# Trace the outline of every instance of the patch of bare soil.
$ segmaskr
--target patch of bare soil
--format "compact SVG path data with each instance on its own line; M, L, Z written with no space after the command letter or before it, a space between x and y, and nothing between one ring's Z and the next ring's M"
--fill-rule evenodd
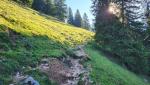
M74 52L77 57L78 58L67 57L59 59L55 58L50 58L44 59L42 60L40 65L39 67L40 71L46 73L49 77L50 80L53 80L57 82L58 84L59 85L80 85L79 84L79 82L80 81L82 81L82 84L80 84L81 85L91 85L92 81L90 80L89 75L91 69L87 68L84 68L82 64L80 62L82 61L83 63L83 59L87 58L87 56L83 50L82 48L78 49Z

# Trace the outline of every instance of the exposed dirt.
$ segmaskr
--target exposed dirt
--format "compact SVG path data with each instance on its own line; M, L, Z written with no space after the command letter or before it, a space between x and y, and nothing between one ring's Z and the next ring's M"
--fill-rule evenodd
M42 59L40 65L34 69L38 69L42 72L46 74L49 78L49 79L54 81L59 85L92 85L92 81L90 79L89 75L91 71L90 65L89 67L84 67L81 63L82 61L82 63L88 60L89 59L88 55L84 52L83 48L78 48L74 50L74 55L73 57L67 56L59 58L48 58ZM16 83L22 83L22 80L31 80L39 85L38 83L39 82L35 80L31 77L30 76L21 74L18 72L13 78L13 82Z
M89 69L83 67L83 66L80 62L82 61L83 63L83 59L87 58L87 56L82 48L79 49L74 52L77 57L78 58L74 58L70 57L69 56L64 58L64 57L60 59L54 58L50 58L44 59L42 60L40 65L39 67L40 71L41 71L47 74L48 75L50 80L54 80L55 81L60 85L79 85L79 83L79 81L81 82L82 80L82 84L80 84L81 85L91 85L92 81L90 80L89 75L91 69L87 68Z

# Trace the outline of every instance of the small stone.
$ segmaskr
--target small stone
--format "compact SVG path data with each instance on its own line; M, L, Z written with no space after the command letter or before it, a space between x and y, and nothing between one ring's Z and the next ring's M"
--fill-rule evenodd
M34 80L34 78L30 76L29 77L25 79L24 83L29 84L30 83L32 85L40 85L38 81Z

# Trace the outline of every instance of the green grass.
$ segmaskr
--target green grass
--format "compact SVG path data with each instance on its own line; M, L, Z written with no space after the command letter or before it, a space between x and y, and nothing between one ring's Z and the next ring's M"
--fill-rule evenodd
M17 4L13 2L6 0L0 0L0 24L4 25L17 32L23 35L30 36L46 36L51 39L59 42L63 44L72 45L70 46L82 44L91 39L94 35L94 33L81 28L78 28L67 24L62 22L57 21L57 20L47 16L44 16L44 14L40 14L40 13L29 8L20 6Z
M45 76L43 75L42 77L42 72L41 74L37 71L36 70L31 72L27 67L36 67L38 63L39 63L42 58L55 57L62 57L65 53L65 51L67 47L64 45L63 45L60 43L50 39L46 36L24 36L12 30L8 27L3 25L0 25L0 68L0 82L4 82L2 83L5 85L11 84L9 83L12 82L12 77L11 79L12 74L13 74L18 71L23 71L21 72L27 73L26 70L29 70L28 74L30 74L34 73L33 75L39 80L41 84L46 85L54 85L52 84L46 84L46 79L48 80L47 76ZM26 69L25 71L22 67L26 67ZM43 77L44 76L44 79L43 78Z
M51 81L49 80L47 75L43 73L39 72L41 71L35 70L37 71L29 71L25 73L28 74L33 77L36 79L34 80L37 80L40 84L41 85L57 85L57 83L53 81Z
M11 75L12 75L17 71L21 71L32 76L39 81L41 85L56 85L52 83L54 82L48 81L48 77L45 74L41 73L37 70L34 71L26 68L27 69L21 68L24 67L34 67L39 63L42 58L53 57L62 57L66 54L66 50L68 47L80 44L83 44L89 40L93 37L94 33L87 31L83 29L74 27L58 21L49 16L46 16L35 11L29 8L19 6L19 5L13 2L9 2L8 0L0 0L0 82L4 82L4 85L8 85L12 80ZM86 51L89 55L91 57L91 61L87 62L87 63L92 65L93 70L91 74L91 77L94 82L95 85L149 85L145 83L144 84L143 80L134 74L130 72L116 64L107 59L107 58L98 51L90 47L86 47Z
M81 28L78 28L67 24L62 22L56 21L58 20L50 16L45 15L26 7L16 4L16 3L9 0L0 0L0 85L2 81L4 85L9 85L11 81L12 83L12 77L11 77L15 72L20 71L21 71L26 74L26 73L35 76L35 78L39 80L42 85L51 85L50 82L45 82L49 79L47 78L42 79L44 75L42 77L42 74L37 71L31 71L25 72L29 69L26 67L34 67L39 63L42 58L53 57L62 57L66 54L66 50L68 47L72 47L76 45L83 44L92 39L94 35L94 33ZM26 69L25 71L23 68L24 66Z
M140 78L133 73L132 73L118 65L114 63L108 59L103 54L97 50L91 47L92 46L87 46L85 50L86 50L86 51L89 55L91 57L91 61L86 64L91 64L92 69L93 69L91 73L91 78L93 79L94 83L94 85L150 85L150 84L146 83Z

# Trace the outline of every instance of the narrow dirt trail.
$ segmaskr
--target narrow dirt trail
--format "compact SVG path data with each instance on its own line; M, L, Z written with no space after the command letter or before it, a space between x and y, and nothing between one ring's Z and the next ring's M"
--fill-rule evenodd
M87 60L88 56L87 55L84 51L82 47L78 47L74 52L74 56L62 57L64 58L59 59L55 58L43 59L42 62L43 62L39 67L40 70L48 75L50 80L54 80L55 81L60 85L79 85L80 82L81 84L82 85L91 85L91 81L92 82L89 77L90 71L90 70L87 66L86 68L79 62L82 62L86 60Z
M73 52L73 55L71 56L68 55L60 58L46 58L42 59L40 64L35 68L33 69L39 70L43 73L44 73L48 76L49 80L57 81L55 82L59 85L92 85L92 82L89 75L90 75L91 69L90 67L86 67L81 63L83 63L89 60L89 59L88 55L84 52L84 50L82 46L77 47ZM15 82L17 83L26 83L30 81L30 82L35 83L37 84L35 85L40 85L38 81L34 80L34 78L30 76L24 75L18 72L14 77ZM22 82L22 80L26 80L24 81Z

